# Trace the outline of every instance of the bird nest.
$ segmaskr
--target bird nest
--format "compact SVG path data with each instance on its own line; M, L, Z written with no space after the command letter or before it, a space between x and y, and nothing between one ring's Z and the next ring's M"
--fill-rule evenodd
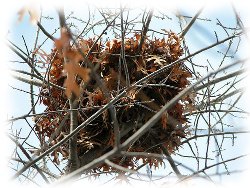
M81 76L75 76L76 85L81 87L80 91L75 91L75 95L79 95L77 113L77 119L79 125L114 98L127 87L148 75L173 62L179 59L183 52L180 42L180 38L174 32L167 32L164 38L145 39L143 44L140 49L141 36L137 34L123 41L115 39L96 43L94 38L84 39L78 39L76 45L70 45L71 55L80 56L79 49L86 55L91 48L91 51L88 55L88 61L92 64L104 87L108 92L110 99L108 99L93 74L89 74L87 82L83 85ZM138 86L128 92L126 96L120 98L115 104L116 115L120 131L120 142L122 143L134 133L167 103L186 87L190 84L188 79L193 76L181 62L180 64L176 64L144 84ZM142 137L130 145L127 151L134 152L142 152L162 154L162 147L166 148L171 155L180 146L182 138L186 137L187 133L187 120L184 115L185 110L192 105L192 101L191 97L187 96L179 101L162 115L161 119ZM52 137L52 134L56 134L56 138L52 139L51 145L55 144L69 134L70 126L70 122L69 118L65 118L69 112L69 105L68 98L64 91L56 87L44 86L41 91L41 101L46 107L45 112L47 114L35 119L36 125L35 129L41 140L45 141ZM81 165L83 165L97 157L101 156L114 148L115 137L113 124L110 111L106 110L89 124L80 130L77 134L77 151L79 159L83 161ZM60 52L60 44L57 43L52 51L48 56L50 61L49 66L49 79L50 83L63 87L67 78L65 71L64 59ZM157 167L163 160L138 155L135 157L129 156L123 157L119 156L112 159L112 162L131 169L136 169L141 158L143 163L150 163L148 165ZM59 147L51 154L55 163L58 164L62 161L69 158L69 144L65 143ZM90 171L95 171L110 172L113 168L106 164L101 164ZM87 63L79 57L78 62L79 67L88 67ZM55 133L57 129L61 129L58 134ZM124 50L124 57L122 54L122 47ZM170 122L169 117L175 120Z

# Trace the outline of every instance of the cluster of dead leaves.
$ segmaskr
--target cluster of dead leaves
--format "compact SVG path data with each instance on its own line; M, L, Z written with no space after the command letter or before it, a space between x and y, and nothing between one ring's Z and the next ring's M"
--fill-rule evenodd
M96 72L100 77L113 98L122 90L127 87L126 77L129 78L130 83L134 83L149 74L177 60L183 53L181 46L179 37L173 32L168 32L167 38L149 40L147 38L142 47L141 56L137 56L140 39L140 35L136 33L134 37L125 39L125 61L130 74L125 76L125 70L124 66L119 66L122 41L115 39L104 42L94 43L95 39L79 39L77 43L83 53L87 54L91 48L92 50L87 59L90 62L97 66ZM54 87L46 88L45 86L41 91L41 102L48 107L45 111L68 110L69 106L67 102L68 98L73 94L79 98L79 109L84 109L78 111L78 123L80 124L93 114L100 108L108 102L95 79L90 76L90 70L87 66L85 57L79 51L76 47L71 45L69 35L65 32L63 32L60 39L56 41L55 46L50 55L52 63L51 68L49 73L51 82L57 85L66 87L66 93ZM190 72L181 64L177 64L157 77L150 80L149 84L133 90L126 96L120 99L116 105L116 113L121 132L121 142L123 142L133 134L142 125L146 122L164 105L174 97L189 84L188 78L192 76ZM182 103L177 103L163 115L161 120L151 129L146 138L140 139L134 143L130 150L139 152L144 151L161 154L162 152L160 147L152 147L152 140L156 139L157 143L162 143L172 153L179 147L181 138L185 137L187 120L184 116L185 107L184 103L192 105L192 101L188 96L182 100ZM114 145L114 136L113 127L109 112L105 111L102 115L96 118L91 124L80 131L77 136L78 155L83 158L92 155L98 157L111 150ZM42 137L50 138L53 133L59 126L67 112L61 114L55 113L42 117L36 121L36 131ZM144 162L157 167L163 161L146 158L141 156L134 160L133 157L128 157L124 160L119 157L112 159L113 162L132 169L136 168L138 159L143 159ZM58 154L61 153L66 160L68 157L68 153L64 151L69 147L65 143L62 148L53 153L54 161L58 162ZM69 120L67 120L56 141L60 140L69 133ZM108 166L104 164L92 170L106 172L113 170ZM169 116L177 120L178 124L168 122ZM81 91L82 81L85 85L85 89ZM180 123L184 128L180 129ZM163 86L153 86L159 84Z

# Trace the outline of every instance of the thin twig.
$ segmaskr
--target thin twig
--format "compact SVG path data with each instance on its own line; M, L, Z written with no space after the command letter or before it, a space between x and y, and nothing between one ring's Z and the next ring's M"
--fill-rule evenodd
M31 161L32 159L28 153L21 144L10 136L8 134L8 136L20 149L27 158ZM34 167L37 171L42 177L45 181L46 183L50 183L47 178L43 173L39 167L35 164L33 165Z
M141 36L140 42L138 48L138 54L140 54L142 50L142 47L146 37L147 31L148 33L149 25L150 24L153 14L153 10L152 8L149 12L149 13L146 24L144 25L143 26L143 30Z
M136 174L139 172L132 170L129 169L116 164L107 159L105 159L104 162L108 165L112 167L117 169L118 170L125 172L132 173L132 174Z
M199 170L188 176L183 177L180 181L178 181L179 183L183 181L191 178L196 175L205 171L216 166L220 165L224 163L230 162L236 160L240 158L246 157L250 154L244 154L246 155L241 155L230 159L219 162L212 165L210 165L200 170Z
M121 11L120 10L121 20L121 52L120 52L121 54L120 59L121 57L121 62L123 63L125 75L126 81L126 85L129 86L130 86L130 82L129 73L126 60L125 55L125 32L123 24L124 24L123 21L123 11L122 7L120 7Z
M205 83L207 84L203 84L200 86L198 86L194 89L197 90L195 89L199 90L208 86L208 85L212 85L216 83L218 83L227 79L234 77L243 73L247 70L246 69L243 69L236 71L232 73L226 75L212 80L210 80L210 82Z
M11 76L16 79L23 82L28 84L32 84L39 87L45 86L47 83L48 85L47 81L44 80L45 83L42 82L38 80L30 79L20 76L16 74L11 73ZM50 86L52 86L56 88L64 91L65 89L65 88L52 83L50 83Z
M17 55L22 59L25 61L23 62L25 62L29 65L32 70L34 70L34 71L38 76L42 77L42 76L38 70L33 66L32 65L29 61L28 59L32 60L29 56L27 56L28 58L29 59L26 58L14 48L9 44L6 45Z
M52 35L48 33L44 27L42 26L40 22L37 22L37 25L45 35L53 41L55 41L55 39Z
M52 177L56 179L57 179L61 178L59 176L48 171L42 168L40 168L41 171ZM11 158L11 160L23 163L23 164L27 164L28 162L29 161L25 161L17 158Z
M191 20L189 23L184 29L181 33L180 36L180 38L183 38L194 23L198 17L201 13L204 7L202 7Z
M229 132L221 132L211 133L210 136L222 135L226 135L231 134L231 135L238 134L249 134L250 132L250 131L233 131ZM207 137L209 135L207 134L204 134L200 135L196 135L186 139L187 140L182 141L181 144L182 145L185 143L187 143L191 140L203 137Z
M175 163L175 162L170 155L167 149L162 145L160 146L163 152L167 157L167 159L170 165L176 174L178 178L184 177L183 176L180 172L176 164Z

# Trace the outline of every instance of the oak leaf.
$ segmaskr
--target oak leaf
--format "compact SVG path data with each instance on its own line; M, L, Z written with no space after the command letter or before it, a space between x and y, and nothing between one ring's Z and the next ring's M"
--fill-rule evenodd
M167 63L166 62L166 61L160 57L156 55L152 55L151 57L146 59L147 61L148 62L153 60L155 65L159 65L162 66Z
M58 50L62 50L63 48L65 49L70 47L70 34L68 33L66 28L62 28L61 31L61 37L60 39L56 39L55 41L55 45Z
M67 74L67 78L64 83L64 85L66 88L65 94L69 99L71 95L71 93L74 93L77 98L79 97L80 93L80 88L78 84L76 82L76 75L80 76L83 80L84 82L88 82L90 78L89 77L90 69L82 67L79 64L79 62L83 59L81 55L76 51L71 50L67 50L64 55L65 55L65 57L68 61L68 62L64 64L64 70Z
M78 62L74 61L70 61L64 65L64 69L66 73L67 71L67 78L64 83L64 85L66 88L65 93L68 98L70 98L71 94L74 93L77 98L80 96L80 88L78 84L76 82L76 75L80 76L83 80L84 82L88 82L89 81L89 77L90 69L85 68L81 67L80 66Z

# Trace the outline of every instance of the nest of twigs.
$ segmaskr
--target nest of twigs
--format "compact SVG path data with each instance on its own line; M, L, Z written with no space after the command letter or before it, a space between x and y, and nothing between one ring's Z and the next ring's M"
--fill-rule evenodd
M174 32L168 32L166 38L158 39L152 39L146 38L140 50L138 51L141 36L137 34L130 38L126 38L124 42L125 59L121 59L121 51L122 41L115 39L97 43L93 46L95 40L91 38L87 40L81 39L77 41L78 47L86 54L93 45L92 50L88 57L89 62L93 64L104 85L112 98L116 97L125 88L153 72L179 59L183 52L180 42L180 38ZM186 87L190 84L188 80L192 75L182 64L176 64L148 82L132 90L115 104L116 114L119 125L121 136L121 143L123 142L133 134L168 102ZM187 133L187 120L183 115L186 107L192 105L192 100L187 96L178 102L162 116L161 120L152 127L143 137L139 139L128 148L128 151L153 153L162 154L162 147L165 147L169 153L173 153L180 145L181 138L185 137ZM85 159L85 164L88 158L98 157L111 150L114 146L114 129L108 109L77 134L77 151L80 159ZM45 141L52 136L55 131L63 121L69 107L68 99L64 91L54 87L46 87L41 90L41 102L47 107L45 112L62 110L60 112L54 113L49 113L36 119L36 130L41 139ZM89 117L109 102L91 73L89 82L85 84L79 97L78 116L78 124L82 123ZM51 67L49 71L49 78L50 82L63 87L67 76L63 74L64 64L64 60L56 46L49 56L51 63ZM157 167L162 161L158 159L154 159L141 156L133 157L115 157L111 161L122 166L135 170L138 164L138 160L142 159L144 163ZM55 163L59 164L61 160L68 159L69 155L69 147L67 143L61 146L56 150L52 154ZM69 133L70 120L68 118L57 136L53 140L52 144L56 143ZM112 168L103 163L91 171L96 171L109 172ZM77 48L72 45L70 50L78 54ZM86 63L79 61L79 65L83 67L88 67ZM81 79L76 75L76 82L80 85ZM173 117L175 123L169 121L169 117Z

